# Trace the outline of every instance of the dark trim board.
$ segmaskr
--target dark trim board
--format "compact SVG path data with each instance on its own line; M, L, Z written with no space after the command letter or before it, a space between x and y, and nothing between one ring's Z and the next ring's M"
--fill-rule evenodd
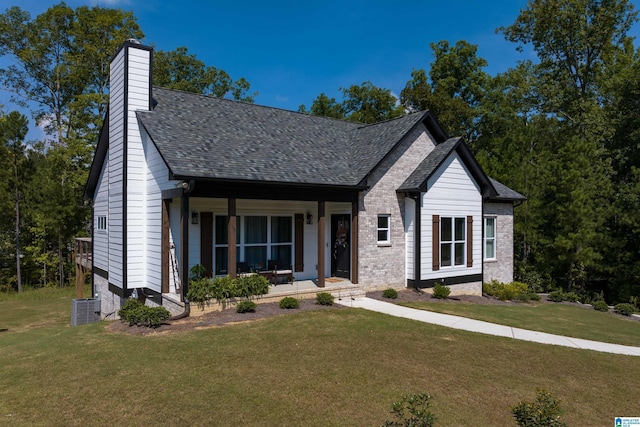
M92 268L95 274L100 277L105 279L108 280L108 271L102 269L98 267L93 266Z
M123 289L111 283L108 284L109 291L123 298L127 298L131 296L132 292L132 290L128 289Z
M433 288L437 282L446 285L453 285L476 282L482 282L482 274L474 274L472 275L458 276L445 278L433 279L421 280L417 283L417 287L422 289L425 288ZM416 288L416 281L408 278L407 283L407 287Z

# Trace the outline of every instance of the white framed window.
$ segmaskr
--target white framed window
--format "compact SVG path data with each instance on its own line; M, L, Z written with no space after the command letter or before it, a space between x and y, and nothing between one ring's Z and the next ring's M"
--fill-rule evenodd
M100 215L96 217L96 231L105 233L107 230L107 219L106 215Z
M494 260L497 258L496 253L496 217L485 217L484 222L484 260Z
M390 214L379 214L377 221L377 241L378 245L391 245L390 234Z
M440 266L444 267L461 266L465 265L466 251L466 218L462 217L440 217Z
M247 215L245 216L237 216L236 241L236 262L243 262L250 271L260 271L268 268L268 261L275 261L279 264L278 268L285 269L292 264L293 256L293 216ZM228 254L228 236L227 227L228 217L224 215L215 215L215 235L214 239L215 255L215 265L214 270L216 275L228 274L227 270Z

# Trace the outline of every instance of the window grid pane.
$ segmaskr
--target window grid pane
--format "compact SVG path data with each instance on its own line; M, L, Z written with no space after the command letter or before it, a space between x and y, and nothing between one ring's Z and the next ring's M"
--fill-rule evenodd
M267 216L245 216L245 243L252 244L267 243Z
M271 243L292 243L292 217L271 217L271 223L272 226L271 231Z

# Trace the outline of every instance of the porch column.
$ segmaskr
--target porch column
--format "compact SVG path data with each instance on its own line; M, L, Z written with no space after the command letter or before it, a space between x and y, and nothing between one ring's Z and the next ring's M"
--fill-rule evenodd
M325 201L322 200L318 202L318 266L317 270L318 274L318 287L325 287Z
M358 210L359 204L358 200L352 202L352 213L351 218L352 220L351 229L351 281L354 285L358 283L358 250L359 246L358 239Z
M184 302L188 291L189 275L189 198L187 194L183 194L181 198L180 232L180 272L181 290L182 288L181 297Z
M230 278L235 278L237 274L237 267L236 262L237 252L236 245L237 247L236 236L237 219L236 212L236 198L229 198L228 201L228 262L227 271Z
M161 249L161 293L167 293L170 291L169 276L169 271L170 265L169 261L170 255L170 232L169 209L171 199L162 199L162 212Z

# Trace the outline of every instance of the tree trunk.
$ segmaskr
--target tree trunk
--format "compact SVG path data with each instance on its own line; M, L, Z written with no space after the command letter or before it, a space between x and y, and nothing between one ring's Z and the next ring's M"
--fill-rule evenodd
M64 262L62 256L62 243L60 225L58 228L58 246L59 268L59 285L61 288L64 287Z
M15 181L14 185L15 189L15 209L16 215L15 230L16 252L16 265L17 289L19 294L22 290L21 274L20 245L20 226L19 199L18 180L17 155L14 154L14 167Z

